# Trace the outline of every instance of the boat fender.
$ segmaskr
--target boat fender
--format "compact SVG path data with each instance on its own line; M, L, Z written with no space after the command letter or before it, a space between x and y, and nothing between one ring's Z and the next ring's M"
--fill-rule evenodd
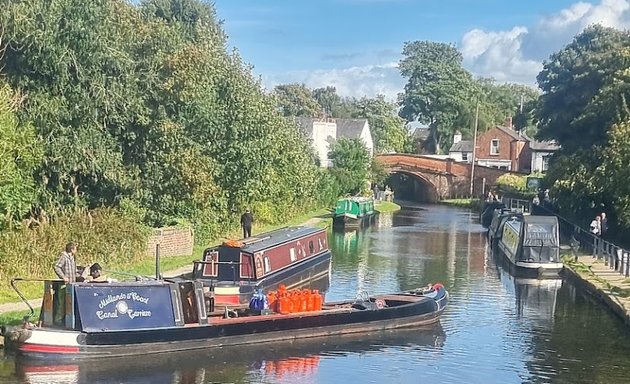
M225 306L224 318L238 318L238 312L234 310L231 310L226 307Z
M384 300L382 299L376 299L375 302L377 309L381 309L386 307L386 304Z

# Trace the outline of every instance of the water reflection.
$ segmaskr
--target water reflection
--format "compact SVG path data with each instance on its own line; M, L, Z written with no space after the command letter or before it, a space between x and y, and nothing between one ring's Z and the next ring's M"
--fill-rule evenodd
M248 347L233 347L216 350L177 353L153 356L149 358L103 359L99 361L62 365L21 362L16 362L16 376L21 382L33 384L56 383L172 383L183 384L271 382L282 383L309 382L328 382L321 379L331 373L320 371L320 365L335 366L340 361L359 356L365 357L375 353L389 353L393 351L406 350L410 353L421 351L438 357L445 340L444 330L438 325L428 329L412 329L321 339L306 340L298 343L278 343Z

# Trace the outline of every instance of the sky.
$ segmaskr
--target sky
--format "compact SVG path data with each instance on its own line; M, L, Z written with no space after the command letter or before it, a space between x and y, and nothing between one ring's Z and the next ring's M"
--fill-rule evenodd
M570 42L575 35L589 25L597 23L616 28L630 28L630 0L595 0L585 1L563 0L214 0L215 8L227 34L229 47L237 49L244 61L253 67L253 73L261 78L264 87L271 90L276 84L303 83L311 89L333 85L340 96L373 97L380 93L393 101L406 84L397 68L404 42L425 40L455 44L464 56L464 67L477 76L491 77L500 82L515 82L534 86L544 60Z

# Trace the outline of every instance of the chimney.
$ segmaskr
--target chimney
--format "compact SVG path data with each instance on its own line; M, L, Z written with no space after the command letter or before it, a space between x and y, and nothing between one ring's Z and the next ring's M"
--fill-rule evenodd
M510 116L508 117L507 117L504 125L508 128L513 129L512 121L512 117Z
M462 139L462 135L461 132L457 131L454 133L453 140L453 144L459 143Z

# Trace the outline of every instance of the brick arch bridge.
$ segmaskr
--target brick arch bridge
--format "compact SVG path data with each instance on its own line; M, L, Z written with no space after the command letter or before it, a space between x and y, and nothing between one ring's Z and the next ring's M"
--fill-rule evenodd
M406 154L383 154L376 157L389 174L406 175L414 180L413 192L416 199L428 202L436 202L443 199L466 196L470 196L470 187L471 163L457 162L452 159L440 159L429 156ZM519 175L525 175L521 173L476 165L474 172L474 196L482 196L489 186L494 186L498 177L507 173Z

